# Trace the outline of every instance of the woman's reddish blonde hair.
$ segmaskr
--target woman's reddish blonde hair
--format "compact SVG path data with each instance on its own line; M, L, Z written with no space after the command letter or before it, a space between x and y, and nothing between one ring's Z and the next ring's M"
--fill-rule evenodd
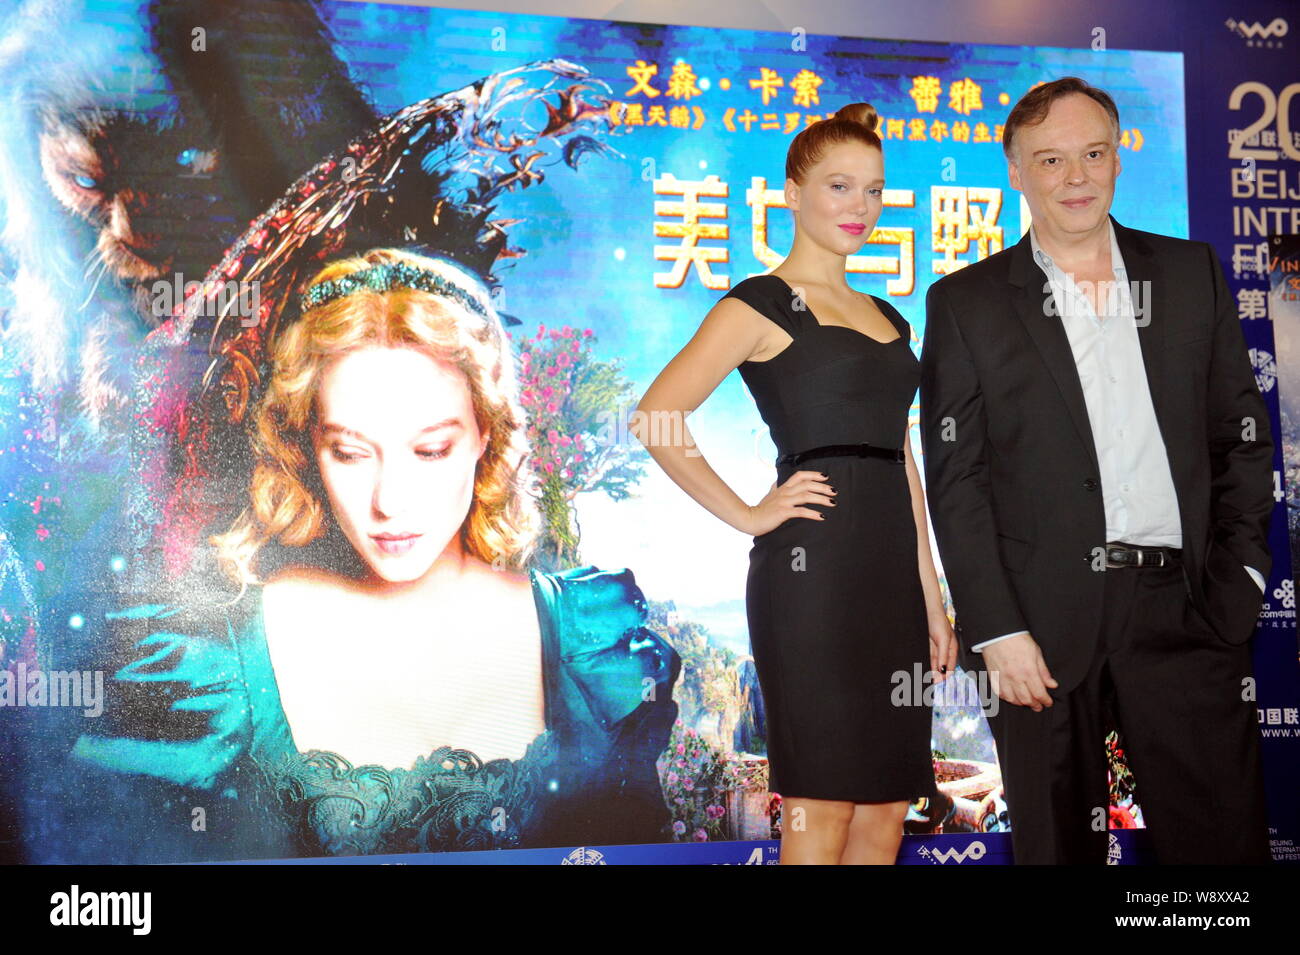
M260 550L273 543L292 552L324 537L329 525L328 505L312 451L311 432L317 410L317 394L325 367L343 355L363 347L414 347L461 371L466 380L477 425L489 438L476 467L473 500L459 532L465 552L497 567L521 567L533 549L537 518L527 493L531 479L524 436L524 414L518 403L512 352L499 319L476 278L452 263L393 249L380 249L329 264L312 279L310 286L382 264L404 263L436 274L469 292L485 306L490 317L487 321L449 297L405 287L384 291L360 290L309 309L280 335L269 351L273 371L252 423L254 464L249 504L228 532L211 537L224 572L243 588L260 581L254 566Z
M832 117L813 123L796 135L789 148L786 161L786 177L803 186L809 170L821 160L828 147L846 141L857 141L883 152L882 142L878 132L879 118L872 104L861 102L842 106Z

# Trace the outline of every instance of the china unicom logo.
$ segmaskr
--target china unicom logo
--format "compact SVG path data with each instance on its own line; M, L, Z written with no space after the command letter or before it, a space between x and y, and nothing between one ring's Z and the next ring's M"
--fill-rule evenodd
M584 847L580 847L575 849L566 856L562 862L563 865L602 865L607 864L602 853L597 850Z
M1248 40L1259 39L1279 38L1283 37L1288 33L1289 27L1287 21L1279 16L1266 25L1263 25L1257 21L1248 24L1244 21L1239 21L1231 18L1225 21L1225 25L1233 32Z
M951 862L962 863L968 860L979 860L986 854L987 850L983 842L977 840L972 842L962 849L954 848L947 849L923 847L918 852L934 864L947 864Z
M1284 609L1294 609L1296 604L1295 599L1295 593L1294 580L1291 578L1285 578L1281 582L1279 587L1273 591L1273 596L1280 600L1281 604Z

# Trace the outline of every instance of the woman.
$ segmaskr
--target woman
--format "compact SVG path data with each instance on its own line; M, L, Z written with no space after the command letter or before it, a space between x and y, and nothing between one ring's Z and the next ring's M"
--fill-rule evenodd
M747 584L747 614L754 660L768 714L768 750L771 788L783 796L782 863L891 863L897 856L908 803L921 796L936 797L930 752L930 709L924 705L891 705L891 695L926 656L941 680L956 664L956 646L929 551L923 494L907 436L907 415L920 378L908 323L884 300L852 291L845 278L846 257L861 250L881 213L884 175L875 109L859 102L805 129L793 141L787 155L785 197L796 223L792 252L774 272L741 281L709 311L696 334L655 380L639 405L640 420L695 410L730 372L738 367L778 448L777 480L757 506L746 505L693 449L646 444L671 478L714 515L754 538ZM896 696L929 701L923 686Z
M655 765L677 713L670 695L681 665L674 650L644 626L647 605L630 572L583 567L555 575L523 570L532 546L532 521L522 497L525 448L508 340L479 283L453 263L389 249L330 264L305 289L302 316L271 346L272 377L256 414L251 502L232 530L213 539L219 558L241 590L233 603L179 608L149 604L109 616L136 636L140 657L117 674L119 732L82 736L73 753L83 764L148 777L230 798L241 805L227 849L235 852L337 854L667 840L667 815Z

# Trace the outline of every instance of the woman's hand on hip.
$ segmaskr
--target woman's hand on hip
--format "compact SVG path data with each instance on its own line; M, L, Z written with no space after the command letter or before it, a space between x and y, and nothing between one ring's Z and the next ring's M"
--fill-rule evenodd
M774 483L761 501L756 505L750 505L750 525L747 529L750 534L756 537L769 532L791 518L800 517L815 520L824 520L824 514L804 505L815 503L835 507L834 497L836 493L827 476L821 472L800 470L796 472L780 486Z

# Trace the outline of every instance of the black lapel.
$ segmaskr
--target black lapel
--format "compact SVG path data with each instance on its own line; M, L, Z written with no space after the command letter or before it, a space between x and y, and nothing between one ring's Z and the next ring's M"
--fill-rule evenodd
M1016 313L1030 334L1055 380L1094 466L1098 467L1095 445L1075 360L1059 316L1053 313L1050 286L1045 275L1033 258L1029 235L1027 231L1012 251L1009 282L1019 290L1013 295ZM1168 416L1163 385L1164 365L1163 359L1165 330L1169 316L1156 317L1154 305L1163 301L1162 274L1151 247L1136 233L1110 218L1126 271L1138 325L1138 335L1154 410L1168 449Z
M1033 257L1028 229L1012 251L1009 282L1016 288L1012 296L1016 314L1026 328L1058 386L1079 436L1089 455L1095 470L1100 471L1085 401L1073 353L1063 326L1052 302L1052 291L1045 274Z
M1121 226L1112 217L1116 238L1126 269L1138 325L1138 333L1149 389L1156 418L1168 452L1169 446L1168 438L1177 422L1171 420L1164 385L1165 364L1164 357L1167 327L1174 317L1167 312L1161 313L1157 307L1166 301L1163 273L1151 247L1134 231ZM1173 475L1180 473L1171 457L1170 462Z

